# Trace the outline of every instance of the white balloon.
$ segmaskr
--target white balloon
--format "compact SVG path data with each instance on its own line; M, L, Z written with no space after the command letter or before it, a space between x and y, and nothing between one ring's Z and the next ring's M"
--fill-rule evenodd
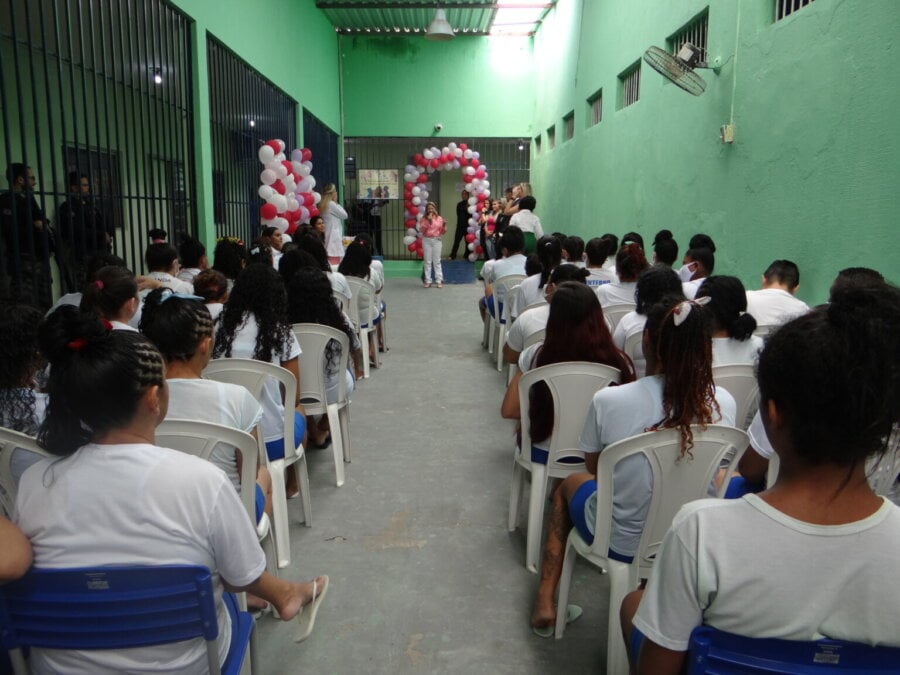
M411 228L407 228L406 233L407 236L411 236L415 237L417 232L415 228L409 227Z
M421 204L422 202L421 198L417 196L416 196L411 199L412 204L413 204L417 206Z
M410 173L406 173L405 175L404 173L404 179L405 183L414 183L416 179L416 175L414 175Z
M434 158L434 155L430 149L426 149L423 153L424 158L430 160Z
M273 166L273 170L279 179L282 179L286 177L288 173L286 168L280 162L277 166Z
M415 165L411 164L409 164L404 167L404 172L408 174L415 173L416 169Z
M283 151L282 152L276 153L274 159L279 162L284 161L286 160L286 156Z
M308 209L304 206L299 206L300 216L300 221L305 222L309 219L310 213Z
M278 213L284 213L287 207L287 202L286 198L282 195L275 193L268 201L275 206Z
M277 194L274 189L267 185L261 185L258 190L258 195L264 200L268 201L272 194Z
M321 200L321 194L317 192L313 191L312 193L314 198L314 204L318 204Z
M419 195L423 200L427 200L429 193L428 191L423 189Z
M284 141L280 139L275 139L276 141L279 145L282 153L286 150L286 145Z
M302 162L302 151L299 149L293 149L290 156L292 162L296 162L298 163Z
M415 215L416 220L420 220L424 217L424 213L420 213L422 212L418 213Z
M477 202L477 198L475 197L469 197L467 201L469 205L475 205Z
M475 249L475 243L473 242L471 242L467 244L467 247L469 251L474 251Z
M453 170L454 169L458 169L462 166L461 165L458 159L455 159L452 163Z
M260 161L264 164L266 164L274 159L275 155L274 150L270 146L266 145L262 145L258 151L258 157Z
M468 166L464 168L463 173L467 175L474 175L476 170L472 167Z
M486 180L483 180L482 183L483 185L486 189L490 187L490 182Z
M433 167L429 165L427 168L427 172L430 174L434 172L434 167Z
M478 255L473 252L469 254L468 259L470 262L474 262L478 259Z
M444 146L441 151L441 155L444 155L450 153L449 146Z
M411 191L414 196L418 196L421 194L422 190L421 186L415 185L417 186L413 187Z
M459 148L456 148L453 153L456 158L461 158L463 155L463 150Z
M403 238L403 244L407 246L415 242L416 238L415 236L408 235Z
M491 192L487 189L485 189L483 194L484 194L486 198L490 197Z
M300 163L311 171L313 167L313 165L311 161L310 160L306 160Z
M272 226L276 227L279 231L279 232L283 233L288 229L289 225L288 220L282 217L278 217L273 220Z
M478 221L474 215L474 213L471 218L470 218L468 222L470 229L470 231L477 231L478 227Z
M448 150L452 153L457 149L457 144L454 142L449 142L447 148L448 146Z
M276 181L277 179L275 172L269 169L266 169L261 172L260 177L260 181L265 185L270 185Z
M420 215L424 215L426 208L425 204L422 204L417 207Z
M300 182L297 187L301 193L307 192L311 192L314 186L314 184L312 176L305 176Z
M469 206L468 208L467 206L468 213L473 214L475 214L477 210L477 207L473 206Z
M302 175L301 172L302 168L302 164L300 161L292 159L291 163L292 167L294 173L298 175Z
M297 172L301 177L305 177L310 175L311 171L311 167L307 166L305 162L301 162Z
M297 188L297 185L294 180L292 175L288 174L282 181L288 195L289 194L295 192Z
M473 151L472 153L472 157L475 159L480 159L480 153L477 151Z

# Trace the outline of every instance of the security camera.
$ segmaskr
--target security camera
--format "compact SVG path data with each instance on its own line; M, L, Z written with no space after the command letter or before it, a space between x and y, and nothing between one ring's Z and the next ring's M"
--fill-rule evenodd
M443 124L439 122L434 124L434 129L437 133L443 129Z

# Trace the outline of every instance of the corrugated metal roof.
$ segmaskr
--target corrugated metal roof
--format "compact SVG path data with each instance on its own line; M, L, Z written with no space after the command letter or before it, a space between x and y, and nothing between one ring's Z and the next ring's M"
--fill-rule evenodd
M358 34L424 34L434 15L437 8L445 9L449 23L457 34L533 34L545 13L555 4L556 0L450 0L440 3L415 0L317 0L316 6L321 9L339 33ZM498 15L514 13L517 21L510 25L494 24Z

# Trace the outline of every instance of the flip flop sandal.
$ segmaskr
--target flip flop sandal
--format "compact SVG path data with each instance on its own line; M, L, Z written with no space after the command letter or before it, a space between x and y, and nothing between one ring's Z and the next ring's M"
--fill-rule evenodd
M298 625L294 640L296 642L301 642L307 639L310 635L314 627L317 613L320 605L326 594L330 586L328 576L324 576L324 583L320 592L317 587L317 581L313 579L313 600L308 604L303 606L297 616Z
M569 624L581 617L583 613L582 607L573 604L569 604L566 609L566 623ZM549 638L553 636L555 632L555 622L551 625L540 627L532 627L533 633L539 637L544 638Z

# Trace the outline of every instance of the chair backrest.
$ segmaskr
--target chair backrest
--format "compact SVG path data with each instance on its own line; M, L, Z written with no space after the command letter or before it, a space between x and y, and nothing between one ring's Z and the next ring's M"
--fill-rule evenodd
M717 387L721 387L729 392L735 400L737 407L734 425L746 431L758 407L759 389L754 367L745 363L739 365L719 365L712 368L713 379Z
M540 301L533 302L528 305L517 312L517 316L521 316L523 314L527 311L532 309L547 305L549 303L545 300L538 300Z
M765 338L774 330L779 326L775 324L767 324L765 325L759 325L754 329L753 334L756 336Z
M643 330L640 330L626 337L623 350L631 359L633 363L638 359L643 359L644 357L642 342Z
M346 279L351 291L353 298L349 304L349 315L355 326L365 328L371 323L373 317L377 316L375 312L375 289L367 280L347 275Z
M681 456L681 437L679 429L667 429L644 433L609 445L600 453L597 477L597 520L592 548L597 555L606 557L609 547L609 538L612 525L613 473L615 465L624 458L641 453L648 459L652 473L652 492L643 531L635 558L641 578L647 578L657 551L677 511L687 502L707 497L710 486L724 459L737 456L748 446L747 434L736 428L720 425L708 425L705 429L695 424L692 428L693 444L689 455Z
M23 433L0 427L0 506L6 515L10 517L13 512L17 494L17 486L12 469L13 454L19 449L45 457L52 457L39 446L35 438Z
M232 447L241 452L241 500L255 530L256 527L255 494L257 457L259 444L257 439L244 431L221 425L193 420L182 420L169 418L157 426L155 435L156 445L177 450L209 461L211 454L219 443Z
M337 291L333 291L333 296L341 311L349 315L351 301L344 294Z
M107 650L166 644L196 638L206 639L210 672L220 673L216 643L218 632L215 598L210 570L198 565L171 565L167 566L121 566L62 569L33 569L20 579L0 587L0 604L4 646L9 649L27 646L50 649Z
M535 368L524 374L519 382L519 398L521 414L521 447L524 453L530 453L532 443L529 415L529 391L537 382L544 382L549 389L553 405L554 423L549 441L545 443L549 450L548 467L567 457L584 458L578 442L583 428L587 410L595 393L614 382L619 383L621 374L618 369L598 363L577 361L552 364ZM564 467L570 469L572 465L568 463Z
M608 323L611 327L611 331L614 331L620 319L626 314L635 310L636 305L632 303L623 303L621 304L615 304L606 306L602 308L603 313L606 318Z
M728 633L706 626L700 626L693 631L689 646L688 675L741 675L787 673L802 675L819 675L843 673L878 675L897 673L900 662L900 648L878 647L843 641L825 640L806 642L766 638L749 638Z
M308 414L324 414L327 404L326 394L327 382L326 374L327 346L331 340L336 340L340 345L340 355L338 365L338 403L346 400L346 381L343 375L348 365L350 348L348 336L342 331L329 326L313 323L296 323L291 327L301 347L304 356L300 360L300 380L301 386L300 397Z
M495 322L499 323L501 318L500 311L500 304L504 304L504 311L508 312L512 309L507 307L507 300L512 299L509 295L511 289L521 283L527 276L523 274L510 274L496 279L492 284L492 293L494 298L493 307L493 317Z
M273 378L282 386L285 404L284 427L283 434L286 457L289 453L287 449L294 447L294 413L298 382L291 372L281 366L252 359L230 358L222 358L211 360L202 373L205 378L217 381L240 385L247 389L262 404L262 391L269 378ZM264 454L263 434L260 434L260 447Z

